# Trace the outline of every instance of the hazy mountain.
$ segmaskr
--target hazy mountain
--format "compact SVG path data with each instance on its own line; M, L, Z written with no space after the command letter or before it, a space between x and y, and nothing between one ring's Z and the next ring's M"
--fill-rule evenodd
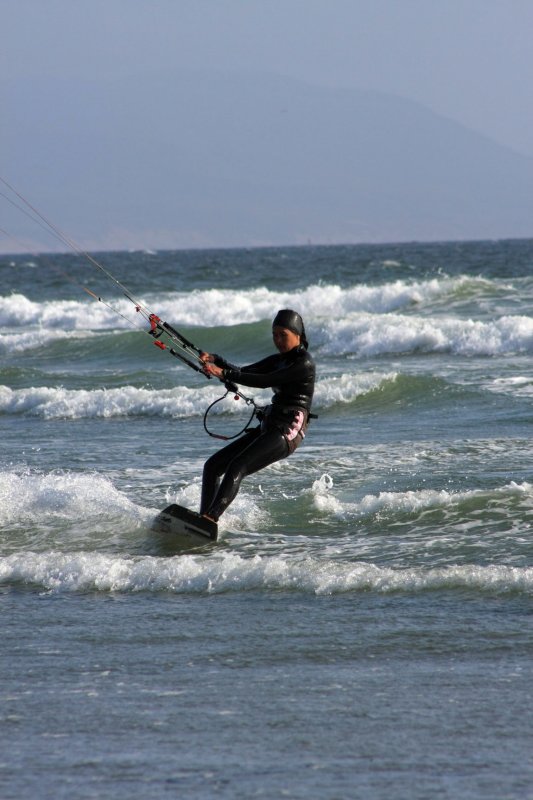
M266 74L190 73L148 73L124 81L86 83L43 80L1 84L3 113L1 172L62 228L87 247L153 247L380 241L533 236L533 161L414 103L391 95L353 90L334 90ZM0 203L0 216L14 233L48 241L28 219Z

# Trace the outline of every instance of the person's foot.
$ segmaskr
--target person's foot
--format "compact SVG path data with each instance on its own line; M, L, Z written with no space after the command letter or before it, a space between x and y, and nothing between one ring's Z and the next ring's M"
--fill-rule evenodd
M206 519L216 524L217 521L213 517L206 513L203 513L201 516Z

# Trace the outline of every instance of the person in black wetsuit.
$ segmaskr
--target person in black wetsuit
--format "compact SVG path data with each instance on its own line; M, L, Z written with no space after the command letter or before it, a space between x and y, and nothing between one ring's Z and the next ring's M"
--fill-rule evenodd
M230 364L218 355L205 353L201 356L206 374L249 387L262 388L273 387L274 394L270 405L265 409L260 426L250 430L209 458L204 465L200 514L216 522L236 496L243 478L291 454L303 441L309 420L315 380L315 364L309 353L303 320L297 312L284 308L278 312L273 322L272 330L274 343L279 352L250 365L240 368Z

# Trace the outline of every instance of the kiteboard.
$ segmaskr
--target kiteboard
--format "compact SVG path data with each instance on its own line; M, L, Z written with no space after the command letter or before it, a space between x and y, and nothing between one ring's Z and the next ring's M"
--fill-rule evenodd
M158 533L163 534L177 547L184 548L192 548L216 542L218 534L218 527L216 523L191 510L173 503L159 513L152 524L152 530Z

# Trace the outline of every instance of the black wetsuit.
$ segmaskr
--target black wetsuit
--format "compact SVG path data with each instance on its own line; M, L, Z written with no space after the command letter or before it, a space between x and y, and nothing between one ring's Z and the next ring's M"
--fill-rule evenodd
M300 345L287 353L274 354L258 362L242 368L235 367L216 355L214 363L224 369L224 379L241 385L257 388L273 387L274 393L271 404L265 410L261 425L249 431L210 457L204 465L200 513L206 513L216 521L236 496L243 478L287 456L295 450L304 438L310 414L315 378L315 364L304 346Z

